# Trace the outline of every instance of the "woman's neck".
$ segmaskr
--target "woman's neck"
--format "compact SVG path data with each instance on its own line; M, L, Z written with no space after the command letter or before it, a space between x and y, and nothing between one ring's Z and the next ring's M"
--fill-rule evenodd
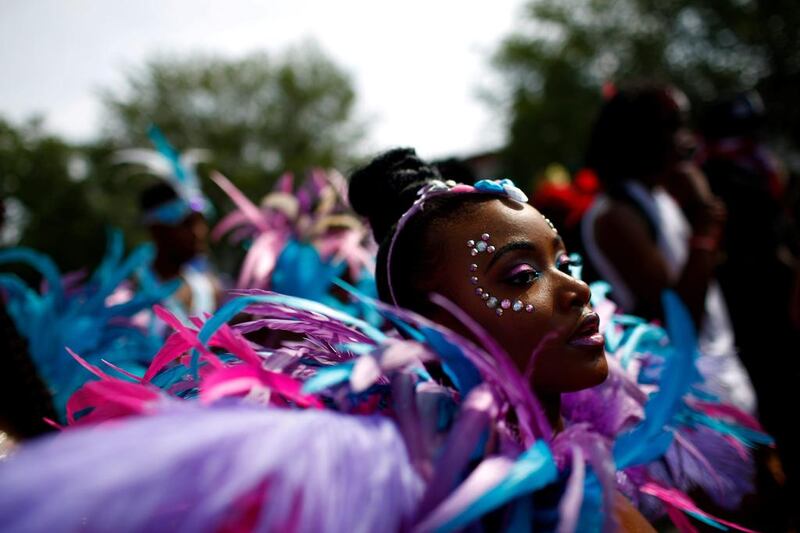
M554 394L538 394L537 396L544 411L545 415L554 435L563 431L564 427L563 418L561 414L561 396L558 392Z
M153 268L161 280L166 281L173 279L179 276L182 265L174 261L165 254L157 253L156 257L153 263Z

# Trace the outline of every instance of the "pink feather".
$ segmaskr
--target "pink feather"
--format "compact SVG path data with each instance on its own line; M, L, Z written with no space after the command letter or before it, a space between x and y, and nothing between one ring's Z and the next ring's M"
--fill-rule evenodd
M268 231L270 228L264 221L260 209L256 206L232 183L227 178L217 171L212 171L210 175L211 179L228 195L238 208L257 229L262 232Z
M226 233L247 223L249 219L242 211L233 211L221 219L214 228L211 233L211 236L215 241L220 239Z
M153 404L162 397L159 391L147 385L127 382L121 380L111 379L102 381L89 382L85 384L70 397L66 406L67 421L70 426L75 425L92 424L116 418L147 412ZM91 412L77 420L74 415L88 408L93 408Z
M754 417L731 405L707 402L697 400L692 402L693 407L715 418L723 417L732 419L741 425L750 429L759 431L763 431L761 424Z
M737 524L721 519L703 511L695 505L693 501L685 494L675 489L664 487L653 482L647 482L641 487L641 491L657 498L669 505L686 512L694 513L716 521L726 526L748 533L756 533L756 532Z
M168 338L165 343L155 356L152 362L146 372L143 378L144 383L152 380L158 372L171 362L176 360L191 347L190 343L181 335L177 333L173 333Z

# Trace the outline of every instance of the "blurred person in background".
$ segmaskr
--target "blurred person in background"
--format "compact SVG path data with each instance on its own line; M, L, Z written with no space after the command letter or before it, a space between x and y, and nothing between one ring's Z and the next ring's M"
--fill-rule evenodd
M748 412L756 412L756 399L750 380L736 353L734 336L723 295L714 277L726 216L724 205L712 192L703 173L692 161L695 139L687 127L688 99L674 87L640 86L618 92L604 104L594 125L588 145L587 164L597 175L603 189L581 221L581 235L587 258L599 275L612 286L612 297L623 310L651 320L661 320L661 294L666 289L673 289L687 305L698 332L700 349L703 355L700 370L714 393Z
M795 413L800 403L791 391L800 378L800 363L796 356L800 340L800 329L792 321L792 314L798 312L795 281L800 243L796 225L785 198L787 179L785 168L761 138L765 110L758 93L750 92L716 102L706 108L701 125L704 142L698 158L714 193L723 199L728 209L727 227L721 243L723 258L717 269L717 277L727 301L741 359L751 376L756 389L763 423L776 438L784 467L793 483L797 478L797 455L800 443L785 409ZM795 494L794 501L800 501L800 494Z
M156 281L165 282L177 279L182 280L182 285L164 304L184 322L190 317L214 312L220 302L221 284L207 257L209 232L208 218L214 214L214 207L204 193L196 169L197 165L208 158L208 151L200 149L188 149L180 153L154 123L147 130L147 134L155 149L130 148L117 151L113 156L112 163L137 167L146 174L159 178L159 182L154 182L140 193L139 202L142 222L146 227L156 247L156 257L152 266L158 280L139 279L141 283L154 285Z
M182 286L168 299L167 306L180 317L198 316L215 311L221 299L221 285L207 258L209 227L202 210L176 192L168 182L158 182L145 189L140 196L140 205L144 222L156 247L156 256L152 268L162 282L178 279L182 280Z

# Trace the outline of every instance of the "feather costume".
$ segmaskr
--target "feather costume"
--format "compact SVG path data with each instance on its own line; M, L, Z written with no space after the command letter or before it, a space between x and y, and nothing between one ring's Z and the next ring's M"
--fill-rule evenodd
M279 179L273 191L263 198L260 205L255 205L232 183L220 173L214 171L210 177L232 200L237 208L225 216L212 231L212 238L220 239L227 234L229 243L246 245L247 251L235 286L241 289L264 289L321 302L377 323L378 317L370 307L357 301L349 302L334 294L336 278L344 277L357 286L362 293L376 295L373 276L375 251L364 225L351 213L346 201L344 176L334 171L325 172L317 168L302 185L295 188L293 175L286 173Z
M607 385L578 393L565 402L566 428L555 437L527 381L496 342L458 308L438 296L433 300L475 331L480 347L413 313L372 303L398 332L384 333L363 321L315 302L252 289L227 303L213 317L185 326L162 309L156 311L175 329L142 378L114 376L74 356L99 378L81 387L68 403L69 427L63 436L41 441L0 466L0 518L13 529L102 531L112 523L115 529L190 531L362 531L383 530L450 531L466 528L577 531L613 530L613 494L620 489L635 499L652 498L687 532L693 527L680 511L720 528L727 524L700 511L680 489L695 473L680 480L652 469L653 463L671 464L679 434L698 469L720 469L716 453L686 434L690 427L723 433L741 451L766 436L706 397L702 405L688 400L696 353L690 319L674 294L664 296L669 338L662 346L663 367L648 396L617 364ZM647 341L666 333L633 335L617 328L611 320L613 359L646 351ZM243 336L261 328L289 331L302 337L277 349L262 349ZM253 320L230 327L226 322L244 310ZM67 486L74 499L59 497ZM596 418L598 407L613 413ZM622 317L617 325L627 325L631 318Z
M20 334L27 339L31 359L51 392L57 412L63 415L68 398L92 375L76 364L64 348L69 347L79 352L92 364L100 364L101 358L132 372L143 373L164 340L137 325L133 316L169 296L178 286L174 283L141 285L138 291L133 291L127 280L135 275L148 275L148 268L154 257L154 250L150 244L137 247L126 259L124 255L124 244L121 232L112 230L109 235L107 251L101 263L91 277L81 284L79 275L63 276L53 261L45 255L26 248L15 248L0 251L0 264L22 263L34 268L43 278L42 290L29 287L18 276L8 273L0 274L0 287L5 295L7 310Z

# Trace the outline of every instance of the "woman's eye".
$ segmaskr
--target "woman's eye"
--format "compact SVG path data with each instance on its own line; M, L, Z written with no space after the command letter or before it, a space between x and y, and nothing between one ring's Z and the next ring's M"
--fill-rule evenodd
M556 265L559 270L578 279L581 279L581 274L583 263L582 257L576 253L568 254L564 253L564 254L559 255L556 261Z
M529 265L519 265L511 271L506 279L506 282L513 285L523 286L532 284L540 275L540 273Z

